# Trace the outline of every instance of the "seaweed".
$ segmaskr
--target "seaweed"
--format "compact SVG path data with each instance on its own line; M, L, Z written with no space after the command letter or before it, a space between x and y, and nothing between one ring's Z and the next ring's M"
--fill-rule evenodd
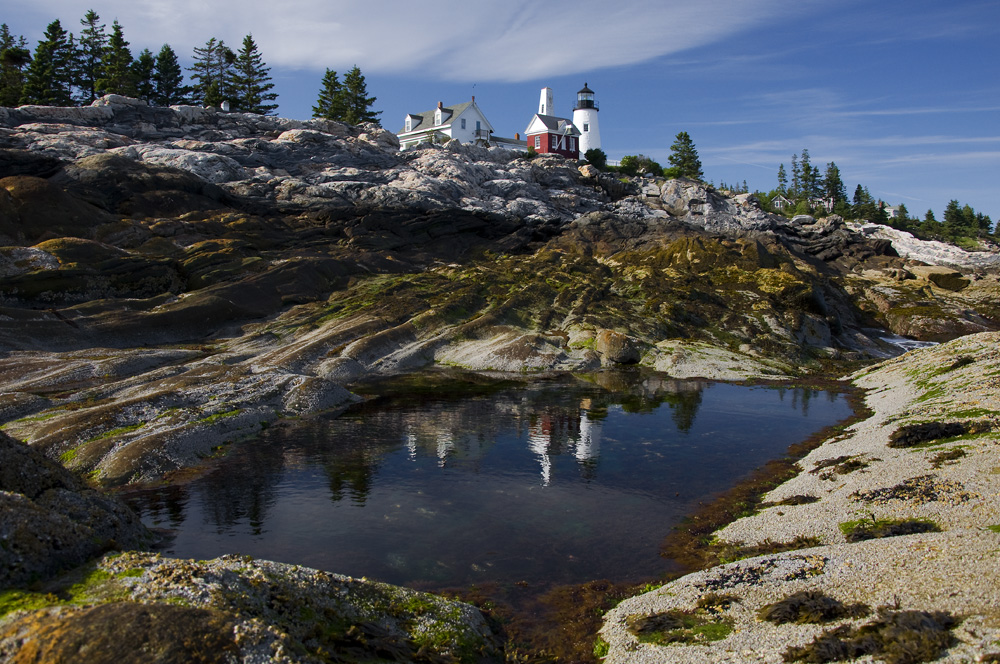
M708 643L726 638L732 632L732 625L727 620L716 620L698 611L671 610L666 612L648 615L635 615L627 617L627 629L642 642L660 645Z
M879 610L879 618L859 627L844 625L824 632L807 645L789 647L782 656L785 662L803 661L812 664L851 660L868 655L882 660L888 664L916 664L937 659L943 651L955 644L957 640L952 631L960 621L948 612L904 611Z
M820 624L846 618L857 618L869 616L871 608L864 604L852 604L848 605L819 591L806 590L791 594L783 599L762 608L758 614L760 619L779 625L791 623L798 624Z
M966 451L959 447L955 447L938 453L933 457L930 460L932 468L939 469L949 462L953 462L963 457L967 456Z
M863 520L840 523L840 529L844 534L847 542L854 543L873 539L913 534L933 532L940 532L940 527L932 521L925 519L895 519L877 520L873 518Z
M986 433L991 430L991 423L982 421L972 422L951 421L953 422L927 422L903 425L889 436L888 448L906 448L918 446L923 444L970 434Z

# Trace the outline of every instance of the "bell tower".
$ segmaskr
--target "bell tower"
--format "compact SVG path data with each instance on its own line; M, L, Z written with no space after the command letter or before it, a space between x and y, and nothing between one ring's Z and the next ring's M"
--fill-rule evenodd
M598 120L599 107L594 98L594 91L585 83L584 87L577 93L577 102L573 112L573 123L581 133L579 141L579 149L581 156L588 150L601 148L601 141Z

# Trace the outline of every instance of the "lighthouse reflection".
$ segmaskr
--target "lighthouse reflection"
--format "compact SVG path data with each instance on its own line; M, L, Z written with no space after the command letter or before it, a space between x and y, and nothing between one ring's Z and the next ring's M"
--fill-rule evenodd
M849 415L851 409L839 394L792 387L783 389L601 374L587 379L483 386L467 382L400 389L386 397L384 385L372 392L381 395L338 417L288 421L271 427L257 439L238 445L201 477L183 485L138 491L127 497L146 524L171 530L169 554L205 560L235 550L259 557L429 588L495 581L563 582L660 573L659 540L695 506L816 431Z

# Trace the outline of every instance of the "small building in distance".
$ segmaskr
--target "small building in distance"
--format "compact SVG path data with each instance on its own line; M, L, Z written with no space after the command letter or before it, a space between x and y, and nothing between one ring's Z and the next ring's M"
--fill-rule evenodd
M463 143L473 143L488 146L493 130L492 126L478 106L473 95L470 102L448 107L439 102L436 108L425 112L405 115L403 128L396 132L400 142L400 150L423 143L434 142L446 142L451 139L456 139Z
M580 150L579 140L581 133L571 119L552 115L554 97L551 88L546 87L541 90L539 110L532 118L525 132L527 147L540 154L557 154L575 160L579 160Z

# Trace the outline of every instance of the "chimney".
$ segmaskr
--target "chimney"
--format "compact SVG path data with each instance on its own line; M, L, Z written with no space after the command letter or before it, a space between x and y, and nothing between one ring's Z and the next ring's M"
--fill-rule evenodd
M472 102L474 105L475 101L475 97L476 96L472 95Z
M516 132L515 135L515 140L520 140L520 136L519 132Z
M443 104L440 100L437 105L438 110L443 108Z

